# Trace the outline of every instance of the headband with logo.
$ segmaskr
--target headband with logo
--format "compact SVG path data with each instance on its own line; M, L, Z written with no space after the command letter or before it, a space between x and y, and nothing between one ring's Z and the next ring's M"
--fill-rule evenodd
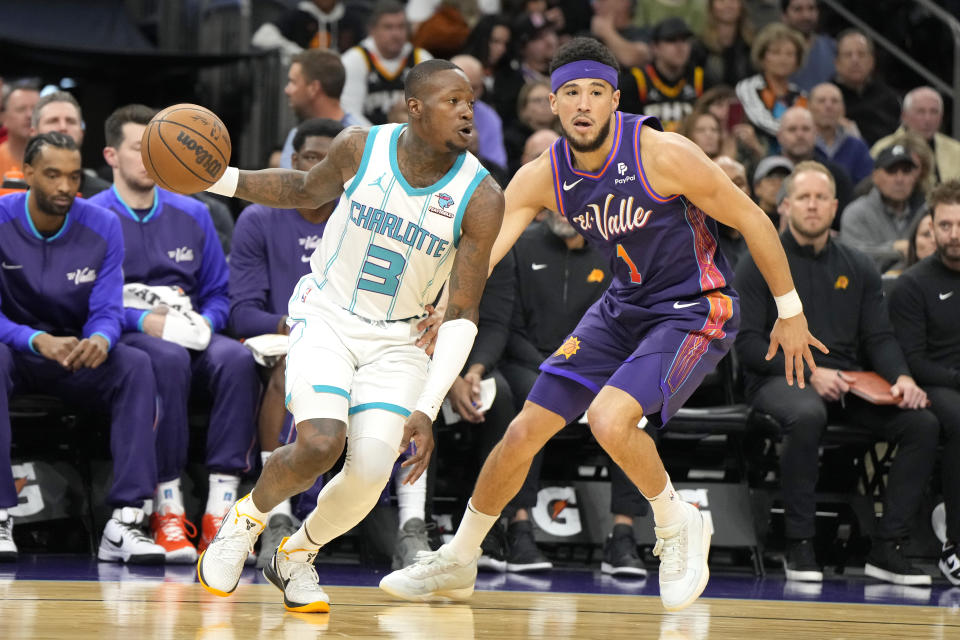
M618 87L618 73L613 67L594 60L578 60L566 64L556 69L551 75L551 89L554 94L558 89L571 80L587 78L597 78L608 82L615 91Z

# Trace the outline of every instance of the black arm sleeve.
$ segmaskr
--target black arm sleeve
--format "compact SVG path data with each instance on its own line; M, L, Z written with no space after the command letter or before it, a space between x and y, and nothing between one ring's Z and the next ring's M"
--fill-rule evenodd
M769 346L769 335L778 316L775 302L763 277L750 254L745 254L737 265L735 277L735 288L740 296L741 316L741 325L735 344L738 356L745 369L755 375L762 376L783 375L785 366L783 353L779 350L771 360L767 361L765 356Z
M493 369L502 357L508 339L510 320L513 312L515 281L515 260L512 252L509 252L494 269L486 283L479 309L478 333L467 361L466 369L475 364L483 365L487 374Z
M928 356L927 325L927 315L928 311L920 285L912 275L904 274L899 277L890 297L889 311L896 335L912 374L919 385L954 387L958 385L957 375L953 370L934 361Z
M909 370L901 348L895 337L882 287L880 273L869 258L860 253L857 265L865 283L859 312L859 343L862 351L869 361L873 369L880 375L892 383L901 375L909 375Z

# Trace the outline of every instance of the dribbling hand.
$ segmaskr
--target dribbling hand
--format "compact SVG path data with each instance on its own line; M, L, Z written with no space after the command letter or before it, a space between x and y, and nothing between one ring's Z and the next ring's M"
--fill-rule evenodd
M785 356L785 374L788 385L792 386L795 372L799 388L805 388L804 373L804 360L811 371L815 371L816 367L810 347L814 346L824 353L829 353L829 349L809 332L804 314L800 313L789 318L778 318L770 334L770 344L765 360L771 360L776 354L778 347L782 348Z
M432 423L426 414L415 410L407 419L404 425L404 432L399 451L402 454L413 441L413 455L400 465L402 467L412 467L403 483L411 485L425 472L429 464L434 444L432 429Z

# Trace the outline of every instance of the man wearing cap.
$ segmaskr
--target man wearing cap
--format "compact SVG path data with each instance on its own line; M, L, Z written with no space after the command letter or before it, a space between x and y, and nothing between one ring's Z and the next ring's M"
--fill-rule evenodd
M764 211L779 230L783 231L785 222L780 216L778 210L779 200L778 195L781 191L783 179L792 172L794 164L784 156L768 156L759 162L754 172L753 181L754 198L760 208Z
M843 212L841 220L841 241L868 254L882 272L895 268L903 267L907 251L909 230L914 219L924 208L922 193L910 198L919 176L919 168L911 152L903 145L898 144L885 148L877 157L876 166L872 174L874 186L868 194L853 201Z
M693 111L693 105L704 91L704 73L702 67L690 64L692 31L682 18L672 17L657 23L651 32L653 61L643 67L631 67L624 78L620 107L623 112L641 114L658 117L666 131L676 131L685 117Z

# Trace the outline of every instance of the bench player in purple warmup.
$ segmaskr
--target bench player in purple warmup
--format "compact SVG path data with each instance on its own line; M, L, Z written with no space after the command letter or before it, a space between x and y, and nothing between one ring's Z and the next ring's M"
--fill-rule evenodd
M786 380L804 386L804 362L814 370L810 345L826 350L809 332L776 231L765 215L693 143L676 134L664 133L657 119L618 112L618 64L607 48L590 38L575 38L559 50L551 65L551 108L559 117L565 136L521 170L506 189L506 216L490 258L493 265L503 257L537 213L544 207L564 214L575 228L609 257L613 277L611 285L554 355L547 359L523 409L486 461L454 540L409 567L386 576L379 585L390 594L410 600L459 599L472 595L481 541L512 496L519 490L534 455L551 437L585 409L597 440L651 502L655 518L661 599L668 610L684 609L702 593L708 578L707 557L712 531L695 506L682 501L672 487L652 439L636 425L643 416L658 427L666 423L731 347L739 322L738 298L730 286L732 271L718 248L717 220L740 231L776 299L780 318L772 330L768 359L781 347L786 355Z

